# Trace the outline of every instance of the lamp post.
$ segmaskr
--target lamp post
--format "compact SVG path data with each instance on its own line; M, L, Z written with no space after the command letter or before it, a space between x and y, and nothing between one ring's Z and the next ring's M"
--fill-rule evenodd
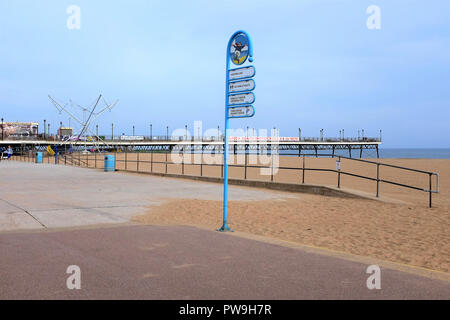
M133 132L132 130L133 136L134 138L135 134L135 126L133 126Z
M96 135L98 139L98 123L96 126Z
M167 126L166 129L166 141L170 140L169 139L169 126Z
M46 121L44 118L44 141L46 138L46 127L47 129L46 125Z
M114 141L114 125L112 122L112 141Z
M152 141L153 140L152 129L152 124L150 124L150 140Z
M218 139L217 139L219 142L220 138L220 128L219 124L217 128L218 132L218 136L217 134Z
M48 123L48 134L50 138L50 123Z
M4 120L5 119L1 118L2 128L2 142L4 139L4 122L3 124Z
M187 138L188 134L187 125L185 125L185 140L187 140Z

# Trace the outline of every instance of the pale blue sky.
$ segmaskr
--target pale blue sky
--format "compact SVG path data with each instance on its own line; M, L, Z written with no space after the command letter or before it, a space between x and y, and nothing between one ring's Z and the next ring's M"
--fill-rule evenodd
M254 118L232 120L232 127L279 128L282 136L296 136L301 126L304 136L318 136L320 128L325 128L325 136L336 136L343 127L347 135L356 136L358 129L365 129L366 135L375 136L383 129L384 147L450 147L450 1L382 0L212 1L172 1L130 0L126 1L58 0L3 0L0 5L0 115L9 121L50 121L54 129L61 119L67 125L68 116L60 117L47 98L48 93L65 103L69 98L82 105L90 105L101 92L110 102L120 98L118 108L104 116L99 124L101 132L109 134L111 121L115 123L117 132L130 134L134 124L137 134L149 134L149 123L153 124L155 134L165 134L166 124L173 130L202 119L204 128L224 126L225 51L228 39L235 30L244 29L252 36L256 71L256 114ZM381 8L381 30L367 30L367 7L373 3ZM67 7L73 4L81 7L81 30L67 30Z

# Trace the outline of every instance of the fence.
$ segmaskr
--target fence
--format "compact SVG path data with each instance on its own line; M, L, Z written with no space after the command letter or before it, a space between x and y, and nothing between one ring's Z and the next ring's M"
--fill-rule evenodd
M337 188L342 188L342 175L374 182L375 186L375 196L380 197L380 185L384 184L429 193L428 202L430 209L432 205L432 195L439 192L439 177L438 173L415 169L384 163L341 156L336 156L336 169L307 167L306 159L315 155L281 154L291 159L287 166L279 165L274 162L275 157L280 155L268 155L270 160L263 164L254 164L250 161L252 154L247 153L231 156L230 166L230 178L248 180L250 175L253 180L264 180L274 182L276 176L283 171L288 172L291 182L305 184L307 179L306 172L318 172L335 174ZM116 152L116 169L125 171L184 175L186 176L219 177L223 178L224 168L221 154L217 153L214 163L204 162L204 153L195 154L191 153L182 154L181 162L174 162L169 159L170 153L164 152ZM55 156L44 155L43 163L75 166L100 169L104 168L104 153L74 153ZM381 177L381 168L388 168L428 176L427 187L422 187ZM357 162L376 168L376 176L372 177L358 173L342 170L340 165L343 160L351 162ZM14 160L34 162L36 154L28 152L13 157ZM248 174L255 169L263 169L270 173L263 175ZM298 177L292 180L293 173L297 173ZM333 155L320 155L324 157L333 157ZM300 164L295 167L295 163ZM236 169L241 169L239 173Z

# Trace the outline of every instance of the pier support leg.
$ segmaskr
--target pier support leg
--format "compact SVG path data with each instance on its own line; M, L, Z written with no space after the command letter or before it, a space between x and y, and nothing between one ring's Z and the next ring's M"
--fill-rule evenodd
M379 149L377 144L376 148L377 156L378 160L380 158L379 153Z

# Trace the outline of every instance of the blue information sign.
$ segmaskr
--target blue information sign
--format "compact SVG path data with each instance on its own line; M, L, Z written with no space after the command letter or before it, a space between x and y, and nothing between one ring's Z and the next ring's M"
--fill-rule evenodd
M226 58L226 77L225 100L225 119L224 164L224 187L223 210L223 226L217 231L225 232L231 230L228 224L228 173L229 151L228 131L229 125L229 119L236 118L244 118L253 117L255 113L255 109L252 104L255 102L255 94L252 92L255 88L255 81L252 79L255 75L255 67L250 65L232 69L230 69L230 61L235 65L241 66L247 62L253 62L253 50L250 36L244 31L238 31L233 34L228 43Z

